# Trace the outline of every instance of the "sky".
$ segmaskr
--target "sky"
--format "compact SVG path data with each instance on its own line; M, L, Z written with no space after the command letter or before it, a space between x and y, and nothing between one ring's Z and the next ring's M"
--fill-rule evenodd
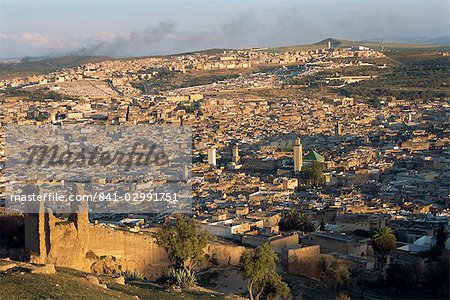
M258 0L53 0L0 0L0 59L30 56L36 57L50 55L80 54L85 55L132 56L176 53L213 48L238 48L280 46L313 43L330 37L352 40L361 40L400 37L441 37L450 35L450 0Z

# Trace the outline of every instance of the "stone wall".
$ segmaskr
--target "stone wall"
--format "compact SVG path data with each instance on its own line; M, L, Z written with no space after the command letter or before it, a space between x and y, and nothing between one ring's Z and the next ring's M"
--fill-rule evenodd
M272 249L277 253L281 253L282 248L299 244L299 239L298 234L285 235L271 236L265 236L260 234L252 235L247 234L242 237L241 242L245 245L251 246L256 248L268 242Z
M292 274L296 274L312 278L319 278L320 274L320 270L318 269L317 265L320 255L320 246L317 245L313 246L302 246L298 246L288 247L282 249L281 256L281 261L283 266L288 273Z
M238 265L240 260L241 254L245 251L245 247L229 244L214 243L210 243L205 250L206 254L210 257L210 261L216 265L221 266Z
M142 273L148 278L156 278L169 269L171 263L165 250L156 244L156 239L149 235L117 230L96 226L90 226L88 233L87 249L98 256L111 256L122 259L126 262L126 268L132 270L136 270Z
M67 221L54 217L50 210L45 213L25 215L26 249L34 254L31 260L36 263L48 263L89 272L107 272L121 270L138 271L149 279L156 279L169 269L171 264L165 250L156 244L156 239L148 234L144 234L112 229L104 226L89 224L86 213L72 214ZM206 247L205 252L213 263L218 266L238 265L241 254L246 248L229 244L222 244L213 242Z

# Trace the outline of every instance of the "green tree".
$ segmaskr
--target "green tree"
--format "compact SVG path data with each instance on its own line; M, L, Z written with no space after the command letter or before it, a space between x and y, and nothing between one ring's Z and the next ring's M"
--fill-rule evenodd
M254 252L248 250L243 253L240 260L240 273L246 281L246 286L249 293L250 300L258 300L263 294L269 299L276 299L280 297L286 297L290 292L290 290L286 283L283 282L281 276L276 273L276 263L278 258L273 249L267 243L257 248Z
M386 258L389 253L396 248L396 238L394 234L392 229L388 227L383 227L375 230L375 232L372 237L372 245L373 249L378 256L380 268L382 272L384 266L386 263Z
M295 208L291 208L291 209L283 214L279 224L281 230L284 231L301 230L305 232L312 232L316 230L315 226L313 222L313 218L311 214L305 214L298 212Z
M299 215L299 212L294 208L292 208L288 211L283 213L282 217L279 224L281 230L284 231L288 231L295 230L297 224L297 220Z
M325 165L323 163L319 162L313 162L311 165L307 166L301 171L300 176L305 185L310 186L318 187L322 185L325 181L325 177L324 177L323 173L325 169Z
M436 244L434 246L430 246L429 250L421 251L419 254L424 257L426 257L432 260L438 260L442 255L445 249L446 242L448 237L448 233L443 223L440 223L435 236L436 240Z
M333 261L326 271L325 278L325 282L328 288L340 294L350 289L352 283L352 279L351 274L348 268L345 264L337 262L338 261Z
M299 230L301 230L305 232L312 232L316 230L315 226L313 222L313 218L311 214L306 214L300 213L298 217L298 226Z
M176 216L175 225L164 225L160 231L156 235L157 243L165 249L176 268L184 268L188 273L192 273L194 267L205 260L205 254L203 250L206 247L209 240L209 234L206 230L202 230L198 224L193 219L180 214Z

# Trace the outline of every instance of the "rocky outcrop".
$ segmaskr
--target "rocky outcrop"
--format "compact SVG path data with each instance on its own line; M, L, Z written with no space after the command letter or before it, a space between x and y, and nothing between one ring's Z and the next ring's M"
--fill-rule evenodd
M34 274L55 274L56 272L55 266L52 264L47 264L47 265L36 267L36 268L31 270L31 273Z
M18 265L15 263L10 262L8 263L0 264L0 272L5 272L16 267Z

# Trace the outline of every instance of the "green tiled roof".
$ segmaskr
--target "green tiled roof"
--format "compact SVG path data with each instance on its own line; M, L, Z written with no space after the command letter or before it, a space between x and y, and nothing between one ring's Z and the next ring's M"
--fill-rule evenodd
M310 151L303 157L304 162L305 161L313 161L324 162L325 160L325 158L319 154L319 153L314 150Z

